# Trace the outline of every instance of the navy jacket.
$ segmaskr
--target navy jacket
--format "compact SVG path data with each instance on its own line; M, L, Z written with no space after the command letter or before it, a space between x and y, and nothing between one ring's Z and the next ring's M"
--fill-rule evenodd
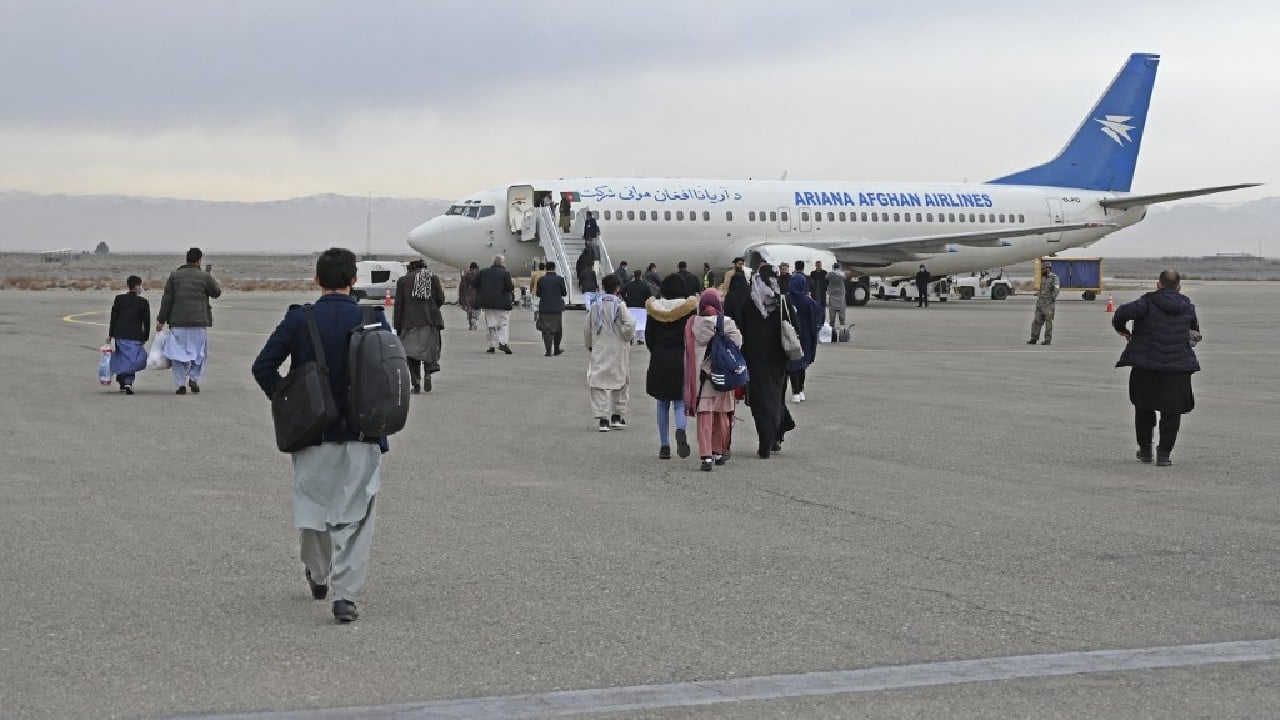
M788 362L788 371L797 371L806 369L815 359L819 332L823 324L823 315L821 307L807 294L808 287L807 276L796 274L791 279L790 291L786 294L790 304L790 320L796 331L804 352L803 358Z
M565 307L565 298L567 294L567 286L564 278L552 271L548 271L546 275L540 278L535 293L539 299L538 310L540 314L563 314Z
M1189 330L1200 330L1194 305L1188 297L1175 290L1161 289L1146 294L1137 300L1120 306L1113 315L1112 324L1117 331L1124 331L1132 320L1132 337L1115 366L1130 366L1154 371L1195 373L1201 369L1189 341Z
M323 435L322 442L351 442L360 440L360 434L347 426L349 384L347 363L349 331L361 324L362 316L360 307L354 295L324 294L313 304L318 329L328 365L331 390L339 412L339 419ZM253 363L251 373L268 398L283 379L278 370L287 358L292 366L299 366L316 358L302 305L291 305L284 318L271 335ZM377 443L384 453L389 449L386 437L366 438L365 442ZM380 307L377 312L385 329L390 329Z
M514 292L514 286L510 272L504 266L494 265L481 271L476 277L473 284L477 291L476 304L480 309L509 311L513 308Z

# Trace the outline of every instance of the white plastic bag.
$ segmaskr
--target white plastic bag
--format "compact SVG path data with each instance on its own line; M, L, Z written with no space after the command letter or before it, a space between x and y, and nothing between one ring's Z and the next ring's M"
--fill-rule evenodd
M113 351L111 344L104 344L100 349L100 359L98 369L98 379L100 384L104 386L108 386L112 384L111 362Z
M166 329L157 333L149 353L146 366L147 370L162 370L171 368L171 361L162 353L170 335L170 331Z
M832 341L832 328L830 324L824 323L822 327L819 329L818 340L821 343L828 343Z

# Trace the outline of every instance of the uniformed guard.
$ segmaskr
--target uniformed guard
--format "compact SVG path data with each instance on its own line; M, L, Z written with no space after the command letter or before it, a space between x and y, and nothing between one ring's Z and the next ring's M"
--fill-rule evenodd
M1059 293L1059 279L1052 271L1051 264L1047 262L1041 262L1041 278L1031 330L1031 338L1027 343L1033 345L1038 342L1042 326L1044 326L1044 336L1043 345L1051 345L1056 299Z

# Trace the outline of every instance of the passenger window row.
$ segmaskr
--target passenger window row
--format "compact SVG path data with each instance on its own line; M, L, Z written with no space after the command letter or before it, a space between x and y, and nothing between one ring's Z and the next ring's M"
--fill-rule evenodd
M905 212L873 211L839 211L800 211L800 222L893 222L993 224L1002 225L1026 222L1024 214L1005 213ZM711 212L705 211L663 210L659 218L659 211L633 210L605 210L602 214L602 220L649 221L711 221ZM785 211L748 211L748 222L790 222L789 213ZM725 211L725 220L731 222L733 218L733 211Z

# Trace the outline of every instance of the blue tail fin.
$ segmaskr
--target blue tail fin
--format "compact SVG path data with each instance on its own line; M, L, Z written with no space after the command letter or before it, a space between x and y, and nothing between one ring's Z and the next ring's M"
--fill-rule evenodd
M1055 158L1047 163L989 181L994 184L1015 184L1129 192L1144 131L1148 108L1159 59L1159 55L1136 53L1130 57L1066 146Z

